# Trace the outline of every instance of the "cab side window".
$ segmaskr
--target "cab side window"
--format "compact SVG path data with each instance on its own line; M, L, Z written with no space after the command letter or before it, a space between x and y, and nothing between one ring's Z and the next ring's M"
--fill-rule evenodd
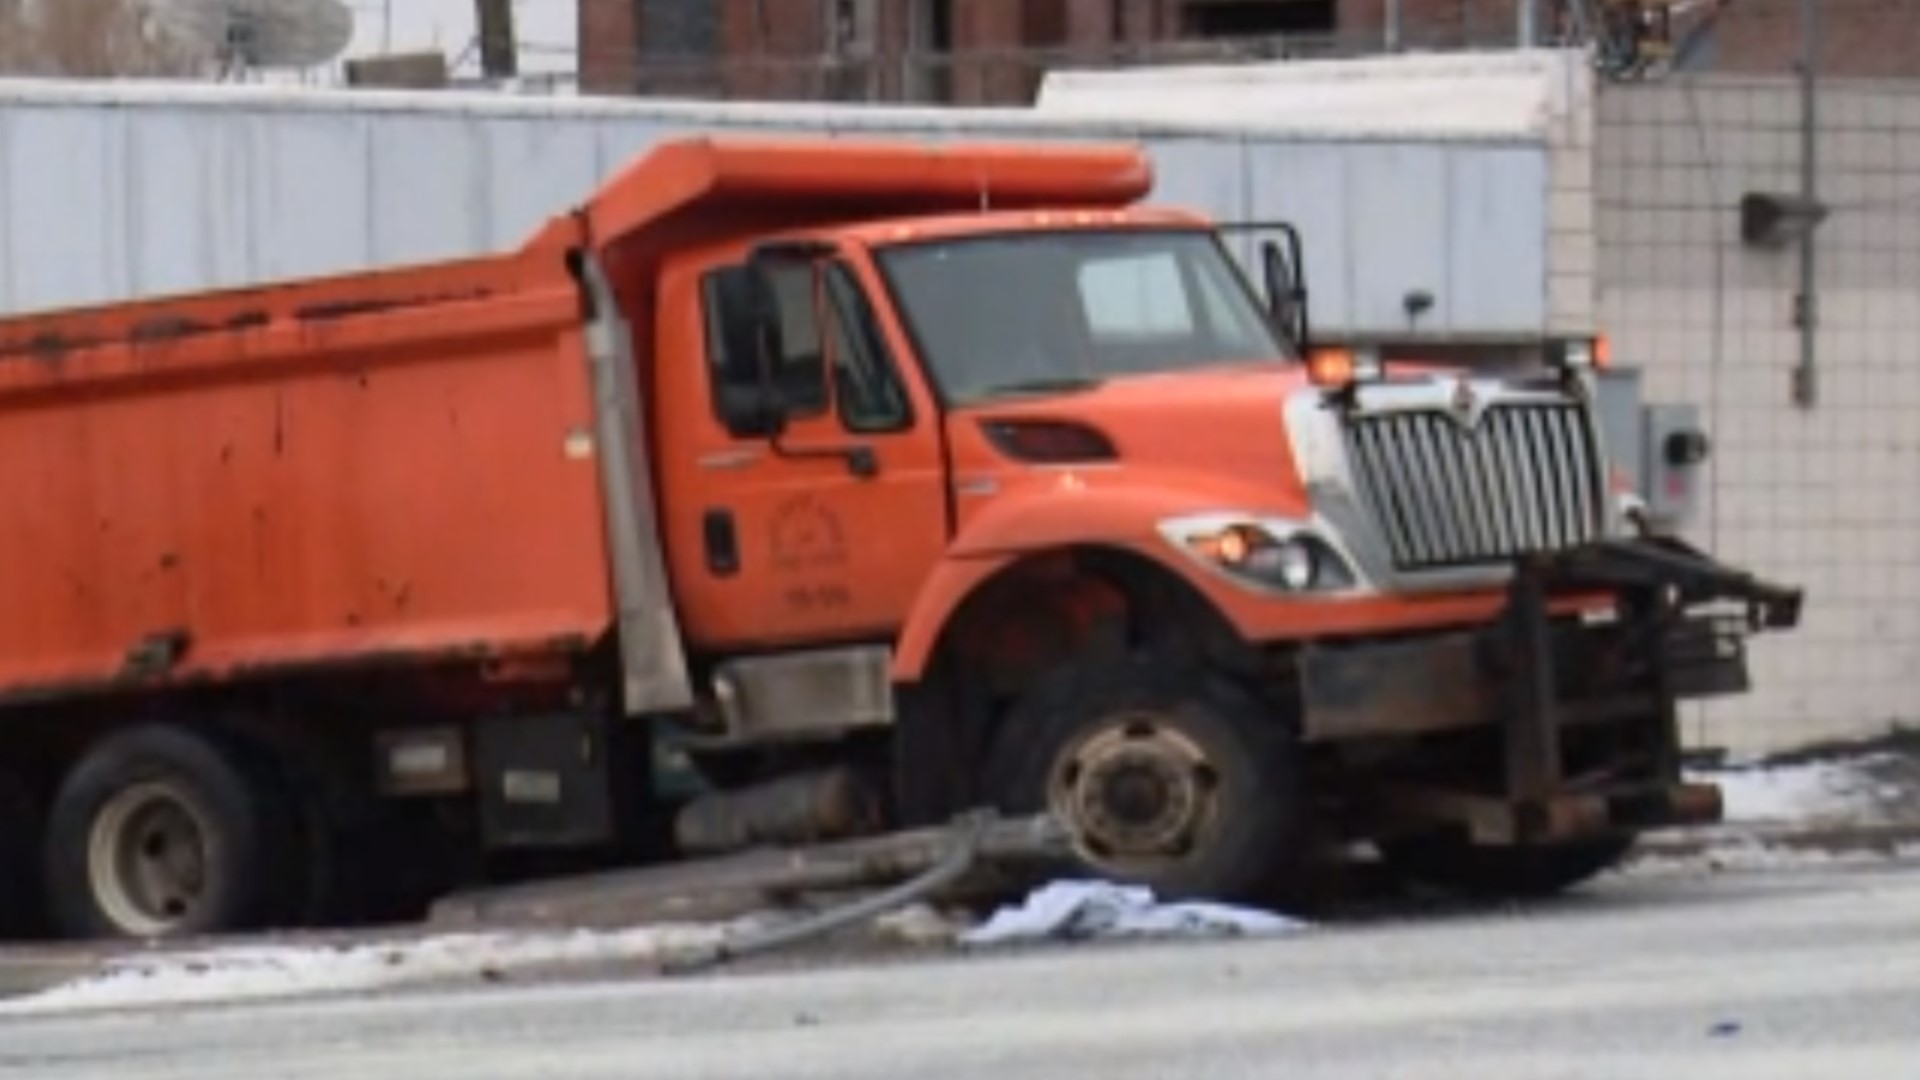
M906 395L869 300L849 268L837 262L826 271L827 297L832 309L833 359L832 369L836 401L844 427L853 433L873 433L899 430L910 424L911 415Z
M796 265L775 268L774 286L781 319L781 356L774 358L773 384L789 417L821 416L835 403L844 428L855 433L896 431L909 425L911 416L906 394L868 299L848 266L837 262L818 269ZM702 281L713 410L723 423L731 412L728 401L760 396L759 348L752 324L753 297L748 270L743 264L709 272Z
M814 296L814 274L805 266L783 266L774 270L774 287L782 324L782 355L773 359L773 384L787 413L795 418L824 414L830 401L826 378L823 339ZM760 395L759 348L752 325L753 293L745 266L733 266L707 273L702 284L714 412L724 422L729 412L725 404L729 398Z

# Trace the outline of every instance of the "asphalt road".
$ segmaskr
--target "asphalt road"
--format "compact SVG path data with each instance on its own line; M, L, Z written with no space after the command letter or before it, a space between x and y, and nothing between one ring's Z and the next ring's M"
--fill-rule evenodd
M1799 869L1705 877L1667 874L1611 880L1584 898L1520 911L1368 922L1259 943L1083 947L1038 953L710 976L694 980L479 987L363 999L0 1022L0 1077L136 1080L296 1077L417 1080L546 1077L879 1078L1386 1077L1499 1078L1686 1077L1690 1080L1843 1077L1920 1080L1920 864L1844 869Z

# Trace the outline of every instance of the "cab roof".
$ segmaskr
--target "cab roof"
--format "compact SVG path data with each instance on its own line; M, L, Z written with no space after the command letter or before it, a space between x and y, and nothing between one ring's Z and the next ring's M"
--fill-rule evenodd
M941 214L864 221L836 230L838 235L871 248L988 234L1111 229L1194 229L1206 227L1210 221L1201 215L1176 209L1152 207L1129 207L1117 209L1088 209L1071 207Z

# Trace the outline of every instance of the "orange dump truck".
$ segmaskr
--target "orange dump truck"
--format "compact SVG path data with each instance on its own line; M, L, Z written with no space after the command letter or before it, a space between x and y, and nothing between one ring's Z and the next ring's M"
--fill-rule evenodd
M43 918L68 935L152 937L333 918L489 875L713 852L936 822L975 806L1055 811L1075 836L1080 868L1190 896L1273 896L1323 837L1375 842L1391 864L1438 884L1505 892L1563 889L1617 860L1640 830L1717 816L1717 792L1681 782L1675 703L1744 689L1746 635L1796 623L1800 597L1629 526L1588 406L1593 348L1568 342L1531 372L1492 378L1310 349L1295 245L1268 243L1264 303L1204 219L1142 205L1151 163L1133 148L694 139L659 147L510 255L0 320L0 909L16 928ZM676 762L698 769L693 791L662 786Z

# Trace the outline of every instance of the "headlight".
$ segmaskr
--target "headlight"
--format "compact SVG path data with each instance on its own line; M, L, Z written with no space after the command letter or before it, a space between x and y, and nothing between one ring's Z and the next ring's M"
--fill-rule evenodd
M1354 588L1358 580L1347 562L1333 546L1305 526L1294 522L1215 515L1163 523L1162 530L1169 540L1192 557L1249 585L1293 593L1328 592Z

